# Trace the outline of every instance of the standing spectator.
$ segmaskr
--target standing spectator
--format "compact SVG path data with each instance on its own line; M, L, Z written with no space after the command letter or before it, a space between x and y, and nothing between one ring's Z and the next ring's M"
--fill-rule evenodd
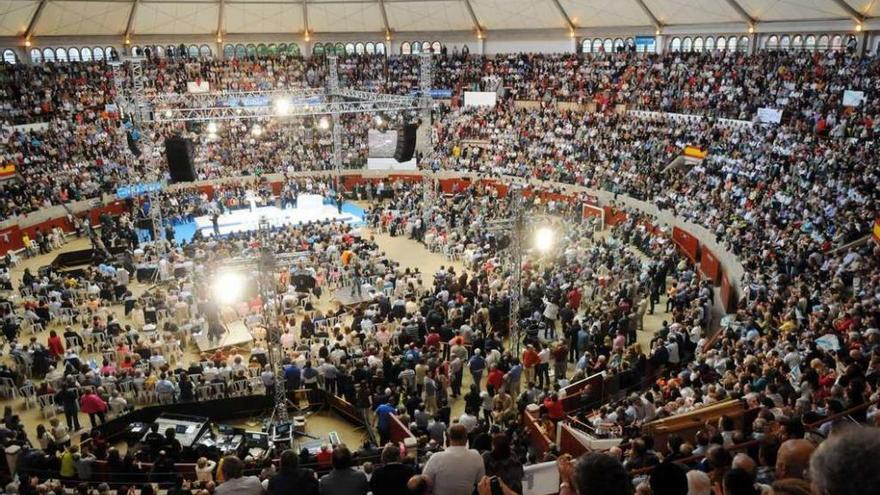
M214 491L214 495L262 495L264 491L259 479L255 476L243 476L244 464L239 458L233 455L222 459L221 471L224 481Z
M266 491L268 495L284 495L294 491L300 495L318 495L319 491L319 486L317 477L313 470L299 467L299 458L293 450L288 449L282 452L280 459L280 472L269 479Z
M401 463L400 454L400 448L392 444L388 444L384 448L381 455L383 465L375 470L370 480L370 488L374 494L401 495L407 495L407 481L416 474L415 469L411 466Z
M522 494L522 480L524 475L522 463L512 456L510 441L508 436L504 433L497 433L492 438L492 450L483 454L483 458L486 476L496 476L517 494Z
M433 493L437 495L466 495L471 493L485 473L484 463L479 453L467 447L468 438L466 429L462 424L450 426L448 433L449 446L443 451L435 453L429 458L424 468L423 472L431 481L434 488Z
M362 472L354 470L352 467L353 462L351 453L345 445L339 445L333 450L332 461L333 470L328 474L324 476L320 479L320 493L323 495L366 495L369 490L369 484L366 475Z
M106 402L92 390L87 390L80 400L80 410L88 415L92 428L97 428L96 416L99 420L102 425L106 422L106 413L108 409L108 406Z

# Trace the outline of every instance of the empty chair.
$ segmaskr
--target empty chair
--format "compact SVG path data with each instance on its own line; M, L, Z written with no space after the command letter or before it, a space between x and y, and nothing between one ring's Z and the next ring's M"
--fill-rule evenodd
M36 406L38 403L38 398L36 394L36 391L32 384L29 383L19 388L19 392L24 400L25 408L28 409L33 405Z
M38 403L42 413L43 417L47 419L53 417L57 415L57 407L55 401L55 394L47 394L38 397Z

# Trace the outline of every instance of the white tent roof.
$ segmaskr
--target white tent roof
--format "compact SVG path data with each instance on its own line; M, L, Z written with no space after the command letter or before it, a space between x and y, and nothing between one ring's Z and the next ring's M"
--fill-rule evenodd
M751 22L861 19L880 15L880 3L876 0L0 0L0 36L21 36L29 31L32 36L70 36L140 34L204 34L221 32L228 33L302 33L307 27L311 32L352 33L364 32L385 33L386 27L393 32L474 31L478 25L485 30L597 28L644 26L706 25Z

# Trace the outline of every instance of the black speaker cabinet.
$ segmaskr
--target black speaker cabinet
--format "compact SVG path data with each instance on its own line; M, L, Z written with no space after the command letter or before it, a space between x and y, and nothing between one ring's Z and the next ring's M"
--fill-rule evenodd
M183 182L191 182L196 180L196 175L193 158L193 141L177 136L166 138L165 145L166 154L172 183Z
M398 130L398 136L396 149L394 157L397 162L405 162L411 160L415 151L416 137L418 126L415 124L405 124L402 128Z

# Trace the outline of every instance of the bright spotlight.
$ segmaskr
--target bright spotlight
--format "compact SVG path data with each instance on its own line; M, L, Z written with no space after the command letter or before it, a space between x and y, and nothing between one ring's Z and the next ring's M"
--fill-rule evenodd
M166 110L164 114L166 118L171 118L173 114L171 110L169 109L167 110Z
M237 302L241 295L245 282L244 278L241 274L232 272L226 272L218 275L213 284L213 293L218 302L222 304L231 304Z
M537 250L543 253L548 252L552 248L554 241L554 233L552 229L548 227L540 227L535 233L534 245Z
M261 136L262 132L263 132L262 128L258 125L254 125L251 130L251 132L253 136L257 137Z
M319 122L319 127L322 129L329 129L330 125L330 123L327 117L322 117Z
M209 134L216 134L218 130L218 125L214 122L209 122L207 125L207 130Z
M285 116L289 114L290 110L290 100L283 98L275 101L275 110L277 114L281 116Z
M377 126L381 126L382 125L384 121L381 115L377 115L374 117L374 121Z

